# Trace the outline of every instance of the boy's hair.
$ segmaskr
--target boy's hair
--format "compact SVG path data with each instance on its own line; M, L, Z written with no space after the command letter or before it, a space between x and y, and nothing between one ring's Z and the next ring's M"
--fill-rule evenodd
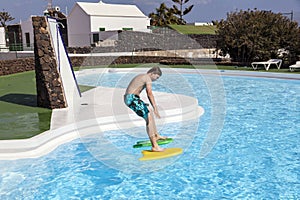
M160 68L156 66L154 68L153 66L150 70L149 69L147 73L159 74L157 75L161 76L162 74L162 72Z

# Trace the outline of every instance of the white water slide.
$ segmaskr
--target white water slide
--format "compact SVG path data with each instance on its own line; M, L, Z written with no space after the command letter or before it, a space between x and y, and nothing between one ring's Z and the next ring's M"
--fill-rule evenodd
M75 75L68 55L65 47L63 43L60 31L60 23L56 21L57 20L52 18L48 18L47 17L49 26L51 38L54 49L55 54L58 68L61 77L65 95L68 107L73 107L75 102L79 102L78 101L81 96L81 95Z

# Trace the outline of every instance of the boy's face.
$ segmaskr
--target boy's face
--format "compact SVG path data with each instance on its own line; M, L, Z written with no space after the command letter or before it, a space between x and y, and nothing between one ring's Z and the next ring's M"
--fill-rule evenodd
M160 75L152 73L151 72L150 77L152 81L157 81L155 80L159 79Z

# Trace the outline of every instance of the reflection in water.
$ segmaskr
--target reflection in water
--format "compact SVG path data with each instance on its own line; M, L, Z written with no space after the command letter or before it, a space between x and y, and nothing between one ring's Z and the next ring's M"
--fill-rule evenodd
M35 135L43 132L49 129L50 125L51 113L49 110L49 112L31 113L1 113L0 115L0 119L2 119L0 122L0 135L1 139L16 139L29 138Z

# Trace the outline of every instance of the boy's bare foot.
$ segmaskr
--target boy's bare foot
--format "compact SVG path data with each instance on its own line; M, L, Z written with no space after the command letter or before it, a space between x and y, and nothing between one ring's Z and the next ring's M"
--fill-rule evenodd
M156 135L156 141L159 140L164 140L168 138L166 136Z
M152 148L152 152L162 152L166 149L159 147L155 148Z

